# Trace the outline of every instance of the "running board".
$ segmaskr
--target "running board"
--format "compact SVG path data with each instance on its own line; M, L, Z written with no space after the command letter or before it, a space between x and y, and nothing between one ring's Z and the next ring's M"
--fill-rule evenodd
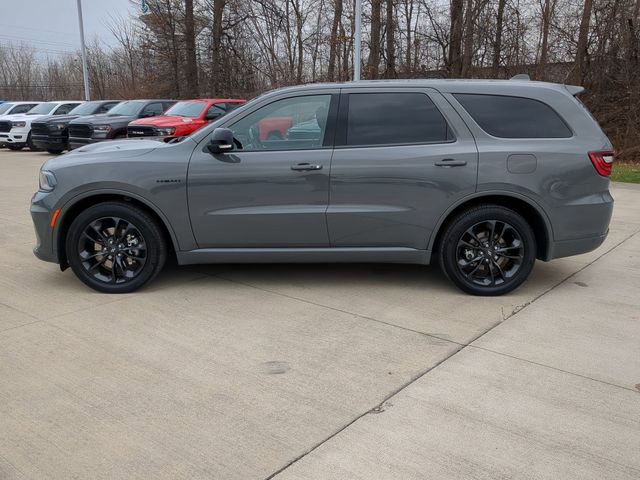
M215 263L347 263L400 263L429 265L431 256L431 251L406 248L400 248L382 247L378 248L328 247L326 248L208 248L177 252L177 260L180 265Z

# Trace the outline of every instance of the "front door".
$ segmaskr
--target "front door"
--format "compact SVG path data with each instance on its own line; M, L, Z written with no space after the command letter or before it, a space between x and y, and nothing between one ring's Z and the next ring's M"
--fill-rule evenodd
M448 102L436 90L415 88L383 88L377 89L352 87L343 90L331 172L330 201L327 217L332 247L401 247L425 249L438 219L455 201L475 191L478 162L478 154L472 135L462 120Z
M188 172L188 201L193 231L200 248L226 248L325 247L329 245L326 216L335 116L337 109L338 95L330 91L324 93L287 96L268 102L263 102L239 118L232 118L224 127L233 130L236 148L228 153L212 155L206 148L208 139L203 140L193 153Z

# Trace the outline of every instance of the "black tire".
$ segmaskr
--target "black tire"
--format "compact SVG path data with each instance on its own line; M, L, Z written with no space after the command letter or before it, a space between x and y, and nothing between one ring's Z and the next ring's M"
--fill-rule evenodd
M63 151L64 150L56 149L47 149L47 152L51 154L61 154Z
M70 225L66 239L66 254L69 265L79 279L93 289L107 293L127 293L132 292L153 280L163 267L167 256L167 247L162 230L157 221L144 210L125 202L106 202L88 208L79 214ZM91 240L85 233L90 232Z
M25 147L17 145L8 144L6 145L9 150L16 151L22 150Z
M531 227L523 217L512 210L501 206L488 204L474 207L459 214L446 228L439 247L438 259L445 274L460 289L472 295L487 296L496 296L511 292L524 282L531 272L536 258L536 241Z

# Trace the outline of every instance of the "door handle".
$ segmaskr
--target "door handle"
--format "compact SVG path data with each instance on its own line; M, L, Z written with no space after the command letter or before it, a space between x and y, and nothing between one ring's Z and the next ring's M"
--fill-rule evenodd
M463 160L457 160L449 158L438 161L437 160L434 164L435 166L444 167L450 167L463 166L467 165L467 162Z
M320 170L324 167L321 165L314 165L307 163L299 163L299 164L291 166L291 170L298 171L313 171Z

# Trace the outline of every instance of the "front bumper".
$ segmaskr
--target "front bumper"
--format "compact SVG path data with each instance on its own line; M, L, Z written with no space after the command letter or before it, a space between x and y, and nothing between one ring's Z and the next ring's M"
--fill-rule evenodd
M6 132L0 133L0 142L6 145L25 146L27 145L27 142L29 131L27 130L12 129L10 132Z
M32 135L32 141L35 146L42 149L47 150L63 150L67 148L67 138L59 136L45 135Z
M53 231L51 224L53 204L55 203L55 198L51 192L45 192L37 191L32 198L30 211L35 230L36 238L36 244L33 250L36 257L44 261L55 263L59 263L58 255L54 243Z
M96 138L90 137L92 138L78 137L70 137L68 141L68 146L69 150L73 150L84 146L108 140L108 138Z

